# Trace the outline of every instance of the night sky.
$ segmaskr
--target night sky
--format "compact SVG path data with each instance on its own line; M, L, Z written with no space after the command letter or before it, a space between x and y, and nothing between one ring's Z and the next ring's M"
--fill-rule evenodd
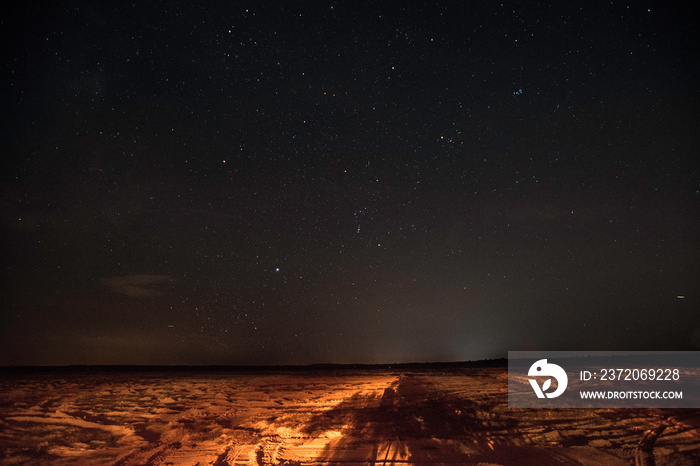
M1 238L0 365L123 364L282 364L452 361L504 357L509 350L700 350L700 90L697 24L689 2L521 1L283 2L29 2L2 14Z

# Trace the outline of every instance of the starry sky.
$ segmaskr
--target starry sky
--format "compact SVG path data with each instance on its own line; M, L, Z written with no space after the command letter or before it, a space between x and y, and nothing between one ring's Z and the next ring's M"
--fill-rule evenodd
M127 364L282 364L452 361L504 357L509 350L700 350L700 199L698 37L688 1L502 1L202 2L166 1L109 2L79 1L19 5L2 15L1 241L0 365Z

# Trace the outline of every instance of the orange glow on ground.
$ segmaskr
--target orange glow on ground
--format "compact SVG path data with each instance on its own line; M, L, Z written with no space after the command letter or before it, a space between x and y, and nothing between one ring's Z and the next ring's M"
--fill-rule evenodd
M645 432L665 426L652 451L657 464L696 464L700 456L700 410L519 410L507 408L505 369L462 369L447 371L339 371L211 374L191 373L116 373L9 376L0 381L0 461L4 464L174 465L389 464L590 464L629 465Z

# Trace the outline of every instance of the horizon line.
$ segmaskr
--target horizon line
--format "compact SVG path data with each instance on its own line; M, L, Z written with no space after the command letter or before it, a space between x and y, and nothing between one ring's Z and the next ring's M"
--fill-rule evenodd
M99 370L121 369L144 370L199 370L203 369L222 370L279 370L336 368L340 369L345 368L349 369L358 368L386 368L428 366L466 366L470 365L485 366L499 366L507 362L507 358L498 358L458 361L441 361L382 363L322 363L300 364L170 364L77 364L55 365L0 365L0 371L27 370L88 370L92 369Z

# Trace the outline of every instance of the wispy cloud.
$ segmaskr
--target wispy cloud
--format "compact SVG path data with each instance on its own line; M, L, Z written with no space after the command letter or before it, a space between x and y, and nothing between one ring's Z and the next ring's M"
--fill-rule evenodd
M138 274L136 275L130 275L100 278L100 283L112 291L126 295L132 298L138 298L162 296L164 294L163 290L166 285L175 281L174 277L167 275Z

